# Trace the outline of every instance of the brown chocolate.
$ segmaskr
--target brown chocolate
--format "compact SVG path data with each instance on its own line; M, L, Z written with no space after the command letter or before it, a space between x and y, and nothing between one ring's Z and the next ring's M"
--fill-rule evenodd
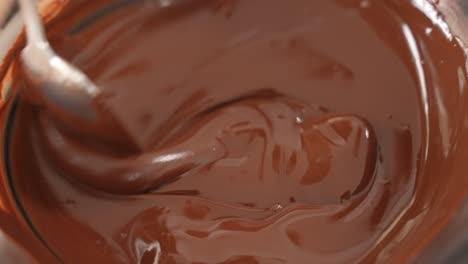
M464 160L468 153L465 56L455 38L431 12L432 5L398 0L365 1L345 0L314 1L306 0L184 0L138 4L127 2L112 3L114 8L103 8L112 1L77 0L67 6L48 26L49 36L55 49L89 75L103 89L105 104L120 109L119 113L146 142L154 142L145 153L140 153L91 135L77 126L64 126L47 111L20 97L10 127L11 139L9 162L14 193L35 233L48 248L33 254L39 261L53 256L66 263L404 263L414 259L448 222L466 194L468 165ZM17 89L27 89L18 74ZM25 245L26 249L38 251L38 246Z

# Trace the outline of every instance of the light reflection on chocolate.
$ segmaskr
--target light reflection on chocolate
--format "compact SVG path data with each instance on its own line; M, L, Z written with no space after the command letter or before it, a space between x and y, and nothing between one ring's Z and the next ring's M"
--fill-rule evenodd
M162 263L399 263L412 260L449 220L468 189L465 162L460 162L468 150L468 136L462 127L466 115L465 58L462 48L426 15L408 1L387 0L362 2L353 0L310 1L250 0L212 1L177 0L168 5L127 5L94 22L69 32L87 14L111 2L77 0L66 6L48 27L51 42L59 52L86 72L103 90L107 104L118 106L122 118L126 118L147 142L153 142L148 151L139 153L84 135L79 126L66 128L44 109L19 98L11 133L10 160L14 189L31 224L50 249L65 263L154 263L155 259ZM19 73L15 82L19 89L25 88Z

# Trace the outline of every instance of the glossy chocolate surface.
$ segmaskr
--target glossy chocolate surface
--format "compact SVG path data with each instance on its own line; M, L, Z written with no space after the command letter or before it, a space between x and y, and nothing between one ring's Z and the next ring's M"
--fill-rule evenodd
M118 140L117 131L103 129L97 138L80 126L65 126L54 119L54 114L20 96L9 132L9 163L13 189L32 228L59 261L66 263L400 263L411 261L450 219L466 193L468 163L463 160L468 154L465 56L462 49L431 5L423 1L285 0L183 0L141 4L118 3L78 0L68 5L48 24L49 37L57 51L82 69L102 88L105 95L98 104L114 107L143 141L151 143L143 154L128 148ZM25 92L28 84L22 81L18 62L13 64L18 89Z

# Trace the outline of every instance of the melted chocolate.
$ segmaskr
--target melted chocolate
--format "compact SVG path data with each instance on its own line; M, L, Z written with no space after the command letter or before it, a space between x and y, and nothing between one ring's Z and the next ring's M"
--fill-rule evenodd
M122 2L103 8L109 1L82 1L67 5L49 25L49 38L57 51L85 71L103 89L105 105L113 105L145 142L152 142L147 151L140 153L90 135L79 127L64 126L47 111L20 98L11 131L10 162L14 190L32 228L58 260L67 263L400 263L412 260L449 220L468 189L463 158L468 150L466 131L465 57L462 49L441 23L431 16L431 5L392 0L373 1L247 0L201 1L185 0L138 5ZM27 89L18 79L18 89Z

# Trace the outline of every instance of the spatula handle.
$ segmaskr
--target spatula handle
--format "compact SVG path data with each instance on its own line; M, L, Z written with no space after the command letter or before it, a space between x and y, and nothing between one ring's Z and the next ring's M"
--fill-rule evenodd
M29 43L46 43L45 33L41 18L37 9L37 0L19 0L20 8L25 22L26 28L26 32L27 38Z

